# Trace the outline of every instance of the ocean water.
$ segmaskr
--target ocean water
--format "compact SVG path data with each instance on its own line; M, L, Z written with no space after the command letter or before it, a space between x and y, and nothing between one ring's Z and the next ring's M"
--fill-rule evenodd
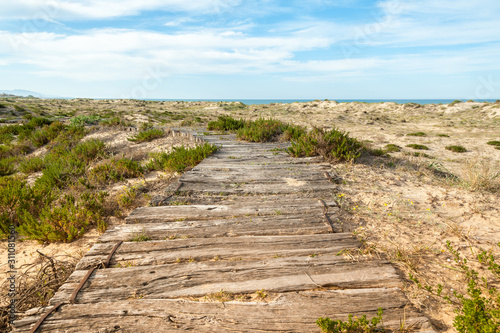
M256 105L278 103L283 103L287 104L297 102L308 102L315 101L312 99L243 99L229 99L225 100L215 99L148 99L154 101L184 101L189 102L198 101L221 102L241 102L247 105ZM388 102L394 102L399 104L414 103L423 104L421 105L430 104L448 104L455 100L453 99L381 99L357 99L359 100L351 99L336 99L334 100L340 103L347 102L379 103ZM489 99L487 100L474 100L477 102L495 102L495 99ZM466 101L465 99L461 101ZM335 99L331 99L332 101Z

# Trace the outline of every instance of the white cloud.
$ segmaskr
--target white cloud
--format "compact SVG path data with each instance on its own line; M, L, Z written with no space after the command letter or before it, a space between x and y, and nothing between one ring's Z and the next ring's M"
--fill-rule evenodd
M52 20L89 19L101 19L132 15L136 15L143 11L150 10L160 10L194 12L220 12L231 8L240 4L241 0L143 0L139 1L135 0L18 0L14 1L4 1L0 2L0 19Z
M227 73L246 73L271 70L281 62L293 58L295 52L327 47L329 44L327 39L307 36L259 37L248 36L240 32L196 31L176 34L164 34L156 32L108 29L106 30L93 30L81 35L63 35L42 33L26 34L17 34L6 32L0 32L0 53L6 55L3 60L9 62L13 65L20 64L30 65L35 71L49 75L89 80L100 79L109 79L138 78L144 63L160 64L168 72L172 74ZM14 48L8 44L17 40L28 41L19 48Z
M484 0L478 2L463 0L387 0L378 2L378 7L382 9L385 14L384 19L373 23L379 25L380 31L373 34L368 34L367 43L374 45L411 46L433 46L454 45L491 42L498 41L498 31L500 31L500 21L497 16L500 11L500 2L493 0Z
M188 17L183 17L185 18L180 18L175 20L166 22L164 25L165 26L177 26L181 25L185 23L196 22L194 21L197 21L192 18Z
M485 45L479 48L470 48L459 53L452 51L433 53L429 51L425 52L384 56L371 56L348 59L333 59L327 55L320 60L297 59L298 52L322 49L328 49L331 39L306 34L302 32L285 36L267 37L254 37L242 33L211 31L194 31L175 34L164 34L156 32L128 30L107 29L89 31L81 35L66 35L45 33L27 34L16 34L0 31L0 54L4 55L0 60L5 65L24 66L32 72L45 76L60 77L84 81L95 81L133 79L142 79L146 66L159 66L163 75L234 74L285 73L329 77L349 74L355 76L412 74L417 73L442 74L453 74L479 70L489 70L500 69L496 55L500 54L500 44ZM17 38L27 38L30 42L16 50L8 46L9 41Z

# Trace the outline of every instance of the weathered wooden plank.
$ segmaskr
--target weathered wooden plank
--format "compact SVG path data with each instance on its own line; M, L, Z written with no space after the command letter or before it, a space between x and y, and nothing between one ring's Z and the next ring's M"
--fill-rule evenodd
M294 159L296 158L276 158L276 156L263 157L259 157L253 158L249 157L238 159L231 159L224 157L219 158L216 154L214 154L199 164L206 165L217 164L224 163L230 165L283 165L281 164L290 165L321 165L319 162L323 161L323 159L318 157L306 158Z
M176 195L172 198L177 201L177 205L182 202L183 204L190 205L241 205L243 204L251 207L256 206L261 207L264 203L269 205L274 204L279 207L292 205L296 205L297 202L302 205L306 205L319 203L319 199L315 197L305 197L301 194L275 195L247 195L242 197L241 195L210 195L202 194L200 195L194 194L188 197ZM337 202L330 197L320 198L330 207L338 207ZM176 200L178 198L184 201Z
M344 249L358 248L360 243L347 233L334 234L289 236L273 236L217 238L175 239L171 240L123 243L115 253L110 261L111 266L119 264L124 266L133 263L134 266L159 265L174 263L180 258L194 258L198 261L215 260L226 260L230 258L240 258L246 260L266 259L274 256L278 257L334 254ZM88 269L106 260L115 243L101 243L93 246L80 261L77 266L76 270Z
M215 194L219 193L232 194L260 194L264 195L273 194L290 194L311 192L309 193L333 194L335 187L330 183L321 180L304 182L293 179L289 179L281 182L251 183L244 184L234 183L213 183L201 184L185 183L180 190L182 192L191 191L189 192L207 193L211 193Z
M234 171L225 173L202 173L196 172L185 174L179 179L183 182L198 182L201 184L209 182L240 183L244 182L261 183L268 183L273 182L277 183L290 182L290 180L294 180L298 182L313 182L317 181L327 183L331 182L324 176L324 172L319 171L315 172L307 172L283 170L273 170L271 171L261 171L249 173L249 172Z
M180 219L187 220L195 220L228 217L251 216L282 215L297 215L304 214L319 213L324 211L324 206L317 200L305 199L301 201L279 202L254 202L251 197L247 202L230 204L208 205L189 205L171 206L149 207L142 207L135 210L126 218L127 223L132 223L137 220L144 221L175 221ZM337 206L333 200L326 203L331 207L336 208ZM188 184L185 184L183 189L184 191Z
M230 171L249 172L258 172L264 170L276 170L277 172L282 171L298 172L311 171L323 172L329 170L330 167L318 164L309 165L303 164L285 164L287 163L279 164L247 164L225 163L223 161L216 163L199 165L192 169L193 171L210 172L226 172Z
M162 299L180 297L198 297L223 290L234 293L252 293L258 290L265 290L275 292L284 292L310 290L318 288L352 289L386 287L398 287L402 285L398 275L390 263L386 261L378 260L362 262L348 262L339 256L327 254L314 257L309 256L277 258L272 257L266 260L242 260L212 261L196 262L196 258L181 258L180 263L162 265L104 269L95 271L77 297L77 303L94 303L108 301L125 300L133 296L148 299ZM67 300L87 271L75 271L68 279L51 300L49 304L55 304Z
M110 228L99 238L99 242L114 242L122 240L128 240L140 234L144 233L149 236L152 240L161 240L172 236L183 237L192 237L197 238L249 236L282 235L319 234L332 232L321 214L304 214L299 216L283 216L245 217L235 218L191 221L161 222L156 222L139 221L135 224L116 225Z
M321 317L346 320L349 313L359 317L364 314L369 319L375 315L378 308L383 308L384 328L397 329L402 321L413 328L413 332L428 333L435 332L427 319L410 306L400 289L394 288L362 289L361 290L308 292L303 292L278 295L274 300L258 302L248 302L234 301L222 303L212 303L181 300L165 300L133 299L93 304L75 304L65 305L47 319L41 328L43 332L131 332L135 333L192 331L198 332L320 332L314 321ZM34 310L32 315L16 322L16 332L27 332L38 317Z

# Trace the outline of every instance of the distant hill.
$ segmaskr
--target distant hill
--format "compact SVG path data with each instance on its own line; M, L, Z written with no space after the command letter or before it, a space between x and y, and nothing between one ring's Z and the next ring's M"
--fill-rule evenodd
M2 94L20 96L24 97L31 96L41 98L58 98L55 96L50 96L44 95L40 93L32 91L19 89L11 90L1 90L0 88L0 95Z

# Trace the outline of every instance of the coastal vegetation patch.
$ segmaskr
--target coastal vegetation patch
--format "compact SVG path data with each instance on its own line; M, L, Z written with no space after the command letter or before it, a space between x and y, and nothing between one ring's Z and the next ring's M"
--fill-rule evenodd
M407 136L426 136L427 134L423 132L415 132L411 133L408 133Z
M444 148L453 152L460 153L468 152L466 151L468 150L464 147L460 145L449 145Z
M419 144L409 144L405 146L411 148L418 150L429 150L429 148L427 146Z

